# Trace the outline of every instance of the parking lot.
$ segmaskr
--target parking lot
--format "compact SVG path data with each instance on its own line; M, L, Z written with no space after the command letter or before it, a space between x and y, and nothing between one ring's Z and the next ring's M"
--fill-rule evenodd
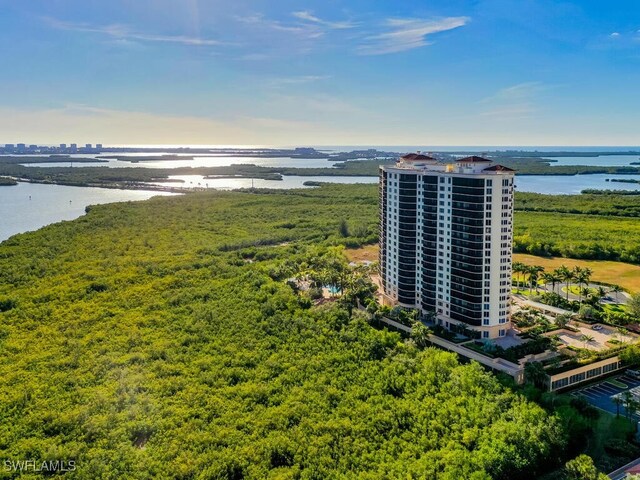
M635 378L622 374L588 386L572 392L571 395L584 397L589 403L599 408L615 415L617 411L617 407L612 398L613 395L620 393L635 387L640 386L640 379ZM626 385L625 389L610 383L611 379ZM621 404L620 409L620 415L626 415L625 407ZM633 413L633 417L636 421L640 421L640 415Z

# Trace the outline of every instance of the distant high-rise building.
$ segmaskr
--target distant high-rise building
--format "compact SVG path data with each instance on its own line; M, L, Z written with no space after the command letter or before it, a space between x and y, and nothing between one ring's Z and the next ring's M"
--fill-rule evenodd
M462 324L481 332L481 338L497 338L505 335L510 326L510 310L514 171L481 157L473 156L461 159L452 164L445 164L420 153L405 155L394 165L380 167L380 271L384 293L391 302L410 308L417 308L424 313L433 312L437 323L447 328Z
M92 144L85 144L85 148L89 150L92 148Z
M65 143L61 143L59 146L60 150L66 150L67 146Z
M23 143L18 143L16 146L16 150L20 152L22 152L26 150L26 145Z
M77 145L76 143L72 143L71 145L70 143L70 149L72 152L76 152L77 150Z
M100 144L96 144L96 150L101 150L103 147L103 145L99 143Z

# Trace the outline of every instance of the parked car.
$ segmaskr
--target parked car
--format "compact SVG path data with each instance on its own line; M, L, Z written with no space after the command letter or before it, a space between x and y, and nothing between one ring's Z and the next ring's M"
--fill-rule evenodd
M638 379L640 379L640 371L628 369L625 373L629 376Z
M598 331L603 329L603 326L598 324L591 326L592 330L594 330Z

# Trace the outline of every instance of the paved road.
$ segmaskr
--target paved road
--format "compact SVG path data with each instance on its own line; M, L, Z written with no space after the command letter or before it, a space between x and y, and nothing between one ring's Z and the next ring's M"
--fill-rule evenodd
M613 395L623 392L634 387L640 386L640 379L633 378L623 373L622 375L612 378L628 386L625 388L621 388L608 383L607 380L611 380L611 378L598 383L580 389L572 392L571 395L584 397L589 403L599 408L615 415L618 409L612 399ZM626 409L622 404L620 407L620 415L626 416ZM632 418L637 421L640 421L640 415L633 413Z
M629 296L626 292L620 292L616 293L610 292L608 287L604 286L605 290L607 293L605 297L601 301L601 303L616 304L620 304L624 305L628 302ZM550 292L553 291L563 297L566 297L567 293L561 289L566 288L567 284L563 282L555 285L555 290L553 290L553 286L550 284L541 285L539 288ZM579 301L581 297L578 295L569 292L569 300ZM603 285L591 283L587 285L587 287L593 289L597 289ZM576 284L572 282L571 286L576 286ZM584 288L584 285L580 286Z

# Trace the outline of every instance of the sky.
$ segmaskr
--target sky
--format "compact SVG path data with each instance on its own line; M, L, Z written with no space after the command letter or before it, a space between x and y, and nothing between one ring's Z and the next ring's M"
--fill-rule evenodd
M0 143L55 143L250 145L603 145L640 146L640 2L636 0L402 0L0 0Z

